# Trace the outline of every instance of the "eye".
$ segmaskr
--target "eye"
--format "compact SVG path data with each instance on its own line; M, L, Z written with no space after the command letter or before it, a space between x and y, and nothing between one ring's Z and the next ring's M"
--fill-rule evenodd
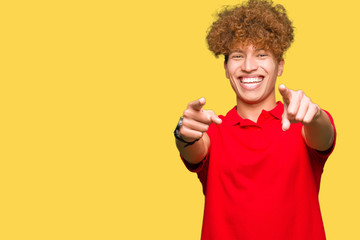
M239 54L235 54L230 57L234 59L239 59L243 58L243 55Z
M262 58L268 56L266 53L259 53L258 56Z

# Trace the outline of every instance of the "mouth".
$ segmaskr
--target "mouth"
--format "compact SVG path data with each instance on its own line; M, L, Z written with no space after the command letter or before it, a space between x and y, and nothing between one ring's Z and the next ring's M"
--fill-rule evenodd
M260 76L256 77L240 77L240 82L243 84L251 85L252 84L257 84L262 82L264 78L263 76Z
M261 86L262 83L264 79L264 76L241 76L240 78L239 76L240 83L242 87L243 88L247 90L254 90Z

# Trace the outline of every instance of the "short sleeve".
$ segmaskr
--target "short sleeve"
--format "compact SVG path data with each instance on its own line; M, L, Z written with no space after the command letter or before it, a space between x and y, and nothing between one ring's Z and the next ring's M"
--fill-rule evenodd
M202 161L197 164L194 164L190 163L187 161L180 155L181 159L183 162L185 166L190 172L194 172L197 173L201 171L204 167L204 166L208 159L209 153L208 153Z

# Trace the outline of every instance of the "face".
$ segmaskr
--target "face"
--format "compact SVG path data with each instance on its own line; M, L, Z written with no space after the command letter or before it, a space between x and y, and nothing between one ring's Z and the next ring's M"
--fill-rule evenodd
M258 104L256 103L272 104L276 104L275 95L275 88L276 78L282 74L284 62L282 59L279 63L270 51L266 51L260 48L256 48L252 46L243 47L239 45L235 45L235 47L229 54L228 62L224 64L226 75L226 77L230 80L232 87L237 95L237 100L249 104Z

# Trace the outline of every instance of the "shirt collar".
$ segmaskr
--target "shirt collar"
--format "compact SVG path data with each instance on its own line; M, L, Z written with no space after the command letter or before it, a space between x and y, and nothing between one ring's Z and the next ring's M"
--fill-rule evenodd
M245 125L249 125L249 122L253 122L252 121L248 119L244 119L238 115L236 108L236 106L235 106L226 114L226 118L229 124L232 125L238 125L236 124ZM269 111L263 110L260 115L259 118L260 119L262 115L266 114L267 115L272 115L273 117L281 120L283 111L284 110L284 106L282 102L278 101L276 107Z
M277 106L268 112L276 118L281 120L282 119L282 115L284 111L284 106L282 102L278 101L277 104Z

